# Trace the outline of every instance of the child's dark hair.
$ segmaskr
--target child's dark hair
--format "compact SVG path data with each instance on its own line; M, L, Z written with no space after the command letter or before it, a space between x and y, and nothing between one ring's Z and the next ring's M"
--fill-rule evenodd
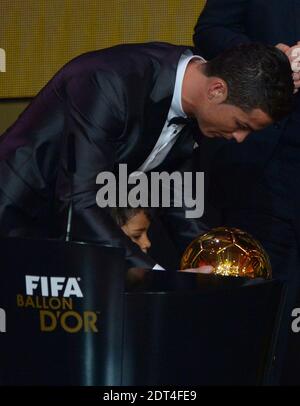
M112 207L114 208L110 208L110 213L113 218L117 224L121 227L125 225L129 220L140 212L142 212L145 214L149 221L151 221L151 213L149 209L147 208L139 207L135 208L129 207Z

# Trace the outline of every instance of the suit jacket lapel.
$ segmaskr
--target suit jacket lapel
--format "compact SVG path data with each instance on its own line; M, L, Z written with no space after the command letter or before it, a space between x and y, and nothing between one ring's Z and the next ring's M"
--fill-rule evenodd
M168 172L176 171L187 159L191 158L193 151L195 143L200 140L201 134L197 124L193 125L189 125L185 126L179 134L178 138L166 157L159 167L158 167L153 170L158 171L162 171L166 170Z
M128 162L129 171L133 171L140 167L145 160L149 155L153 149L160 135L168 115L172 99L175 84L177 65L182 52L187 48L182 46L182 49L176 49L176 52L171 53L165 65L161 67L161 68L154 79L155 82L152 89L145 106L145 114L143 119L142 134L138 134L138 137L140 137L138 153L133 154L133 155Z

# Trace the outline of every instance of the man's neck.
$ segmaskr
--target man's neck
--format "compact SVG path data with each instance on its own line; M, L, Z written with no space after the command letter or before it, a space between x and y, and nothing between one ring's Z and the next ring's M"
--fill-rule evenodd
M194 116L195 106L201 102L206 77L203 72L203 66L205 63L204 61L197 59L192 59L189 63L186 69L183 81L182 90L182 106L184 111L187 115L192 117Z

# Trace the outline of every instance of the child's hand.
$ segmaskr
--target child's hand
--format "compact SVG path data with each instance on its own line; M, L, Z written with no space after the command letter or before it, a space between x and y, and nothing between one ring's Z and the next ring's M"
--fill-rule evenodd
M197 268L193 268L181 270L181 272L199 273L205 274L209 274L213 273L214 268L212 267L214 266L206 265L201 265L201 266Z

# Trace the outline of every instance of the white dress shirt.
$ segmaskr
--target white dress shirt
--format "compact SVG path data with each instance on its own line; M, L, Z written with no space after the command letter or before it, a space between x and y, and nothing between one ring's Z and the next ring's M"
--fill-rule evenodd
M176 141L180 131L183 128L184 124L173 124L168 126L169 121L174 117L180 116L185 118L187 116L183 110L182 105L182 88L183 80L186 68L191 59L196 58L204 61L204 59L197 55L193 55L191 51L188 50L184 52L180 58L177 69L173 96L167 118L161 133L153 149L142 165L134 172L130 174L130 177L138 177L141 172L146 172L156 167L162 163ZM157 264L151 269L156 270L166 270L158 264Z

